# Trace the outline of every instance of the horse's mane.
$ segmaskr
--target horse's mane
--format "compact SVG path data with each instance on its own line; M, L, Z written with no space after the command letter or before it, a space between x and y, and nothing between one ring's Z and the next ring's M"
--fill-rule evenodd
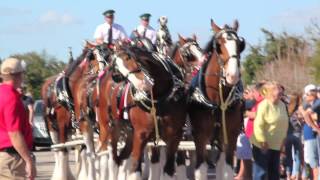
M168 52L169 56L169 57L173 58L173 57L175 54L179 46L177 41L175 44L174 42L174 44L170 49L169 54Z
M141 67L146 69L149 73L156 73L155 70L161 70L163 65L157 60L155 58L151 53L144 49L138 47L132 46L130 46L129 48L128 46L129 52L131 51L130 55L134 56L137 61L143 66ZM155 75L157 74L153 74Z
M209 53L213 51L213 46L214 48L213 44L215 40L215 38L213 35L212 37L208 43L206 45L204 49L204 50L205 53Z
M75 70L82 61L83 60L84 60L86 55L88 51L86 48L82 51L82 54L74 61L69 65L65 71L66 78L67 77L69 77Z

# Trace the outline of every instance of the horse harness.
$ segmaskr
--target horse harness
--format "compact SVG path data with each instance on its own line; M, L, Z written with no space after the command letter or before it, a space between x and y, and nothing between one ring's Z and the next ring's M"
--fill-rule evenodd
M222 116L221 121L215 122L215 128L218 129L223 128L223 138L224 144L228 144L225 115L226 110L236 104L242 100L243 87L241 81L237 84L232 86L230 91L228 94L226 99L224 99L223 88L227 86L225 69L224 66L224 62L221 58L218 51L217 43L213 41L213 48L217 50L216 54L218 58L218 63L220 67L220 73L210 74L204 73L208 65L209 61L206 62L201 68L196 77L195 82L196 82L195 87L191 87L191 90L189 96L188 103L195 103L203 107L212 111L212 115L219 108ZM214 88L219 94L220 99L220 104L210 101L205 91L204 76L219 76L219 81L218 88ZM215 39L222 35L227 30L223 30L215 35ZM236 33L234 31L228 30L232 33ZM217 141L218 139L212 140ZM207 59L211 59L210 57ZM212 56L212 54L209 55ZM214 136L217 137L219 136Z
M55 83L51 82L48 87L47 91L46 92L47 102L47 106L45 112L45 116L50 120L52 124L52 128L56 130L58 130L58 125L55 116L55 108L57 103L56 103L54 99L52 99L52 95L55 94Z
M176 102L182 99L184 95L184 86L182 74L178 67L173 63L171 59L166 59L162 58L162 56L157 53L152 53L153 57L160 62L165 69L170 74L173 84L169 92L166 93L160 97L156 98L158 99L153 99L151 95L151 92L140 91L131 86L130 90L132 95L135 102L139 107L145 111L150 113L150 112L152 108L152 100L157 110L157 115L161 116L162 112L161 111L161 107L166 105L168 103L173 101Z
M56 96L59 104L60 104L64 107L70 112L71 118L72 127L78 129L79 127L79 121L76 120L74 108L74 103L73 98L69 85L69 79L65 74L63 70L62 74L61 72L55 82L55 86L54 87Z
M153 57L160 62L167 72L169 72L172 78L173 83L172 87L169 92L158 98L154 100L149 92L141 91L137 89L129 82L127 80L119 85L120 84L116 84L112 87L111 98L114 94L117 98L117 110L118 118L112 117L110 119L122 119L130 121L129 113L130 109L136 106L140 107L143 110L150 113L152 109L152 105L154 104L157 110L157 116L161 116L162 112L161 111L161 107L172 101L180 101L183 97L184 91L184 87L182 79L181 73L176 65L172 61L168 59L164 59L157 53L152 53ZM142 71L145 73L147 73L145 70L141 69L136 70L132 71L128 74L136 73ZM128 103L128 97L130 94L133 100L133 103ZM111 114L111 111L109 107L109 114ZM150 78L148 74L145 77ZM173 73L178 71L180 73Z
M186 42L184 45L180 46L179 43L177 43L178 49L180 53L180 58L183 64L184 68L184 69L179 68L180 70L184 72L184 74L190 73L194 72L195 68L196 70L197 68L193 66L189 66L188 60L191 58L192 54L190 47L193 46L197 47L199 50L200 51L201 51L199 46L197 42L195 41L188 41L190 42ZM189 69L190 72L186 71Z

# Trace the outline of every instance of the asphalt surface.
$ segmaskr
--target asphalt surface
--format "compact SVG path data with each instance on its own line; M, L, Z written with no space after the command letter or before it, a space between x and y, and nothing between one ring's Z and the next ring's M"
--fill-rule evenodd
M34 153L36 157L36 161L37 175L36 180L47 180L51 179L52 174L54 169L55 161L54 157L54 153L52 152L48 149L42 149L39 151L35 151ZM69 155L69 163L71 171L74 173L75 169L74 153L72 151Z

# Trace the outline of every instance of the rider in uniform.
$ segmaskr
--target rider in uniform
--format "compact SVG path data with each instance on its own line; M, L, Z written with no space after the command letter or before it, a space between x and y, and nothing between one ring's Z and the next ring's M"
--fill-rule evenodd
M123 41L127 41L128 39L127 35L124 29L120 24L114 23L114 17L115 11L111 9L110 10L106 10L103 14L105 21L105 23L98 25L95 31L94 36L97 45L102 45L98 47L99 51L104 53L104 56L102 60L98 60L99 64L100 70L104 69L104 68L106 64L105 60L106 61L108 62L109 57L112 51L114 43L119 40ZM93 53L92 51L88 53L88 57L93 57ZM106 44L107 46L104 45Z
M121 25L114 23L114 17L115 11L111 9L106 11L103 14L105 19L105 23L98 25L95 31L94 36L95 39L97 44L104 44L102 43L112 44L117 40L127 40L127 35L124 29Z
M131 37L132 39L136 38L137 35L142 38L147 38L151 41L153 45L156 43L156 31L149 25L151 14L147 13L143 13L145 14L140 15L140 20L141 18L140 25L138 25L136 29L132 32Z

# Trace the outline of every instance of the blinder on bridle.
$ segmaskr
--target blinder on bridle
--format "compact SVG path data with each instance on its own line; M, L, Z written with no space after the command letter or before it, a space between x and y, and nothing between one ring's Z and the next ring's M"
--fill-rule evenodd
M185 60L189 61L192 57L193 55L190 48L193 44L200 52L201 50L198 44L195 40L192 40L185 43L185 44L180 47L179 48L180 53L183 58L185 58Z
M238 51L238 53L241 53L245 48L245 39L243 37L239 37L236 32L230 29L225 29L219 32L214 36L213 43L213 47L217 52L219 54L223 53L221 51L220 45L217 40L217 39L221 37L223 33L227 33L228 35L228 37L226 37L231 39L231 36L232 38L231 34L235 35L237 43Z
M105 62L109 63L109 58L112 53L110 48L109 48L104 44L100 45L99 45L96 47L100 55L104 60Z
M113 56L112 64L113 68L118 80L122 79L120 81L128 79L128 77L129 75L138 73L142 72L145 78L146 78L151 81L153 81L150 74L148 72L141 64L137 59L136 55L131 51L130 52L129 48L123 48L119 51L121 51L128 56L128 59L134 59L134 60L138 67L136 69L132 70L125 76L120 72L116 63L114 63L116 58L117 57L123 60L123 58L122 58L118 55L123 53L116 53L114 57Z

